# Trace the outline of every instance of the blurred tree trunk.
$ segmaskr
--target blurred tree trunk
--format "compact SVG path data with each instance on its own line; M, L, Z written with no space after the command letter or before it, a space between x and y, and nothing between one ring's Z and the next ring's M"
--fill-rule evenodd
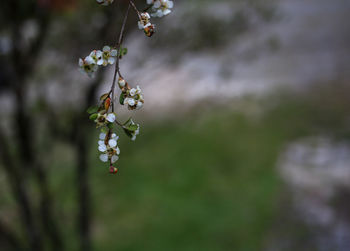
M15 111L13 123L13 128L17 137L17 148L19 149L19 154L13 157L9 151L10 145L6 142L16 143L12 140L8 140L4 134L1 134L1 139L2 145L1 152L4 168L9 180L14 194L19 205L19 210L28 238L30 250L37 251L44 250L45 244L44 237L47 236L50 241L52 250L63 250L63 244L53 214L53 209L49 186L47 182L47 175L45 170L35 154L35 132L32 127L33 123L33 119L28 110L26 104L26 99L28 79L35 69L36 63L48 32L50 21L50 11L43 9L37 9L38 13L35 17L39 28L37 35L26 49L21 43L23 39L21 32L23 28L23 18L17 13L20 7L21 2L12 1L8 4L12 21L11 29L12 41L12 49L10 53L12 66L12 73L5 84L14 95L15 99ZM34 208L28 195L29 188L26 182L31 175L35 176L39 189L40 204L39 206L41 223L41 227L39 227Z
M14 115L11 129L14 133L15 139L10 138L4 131L0 129L0 154L3 168L7 176L11 190L17 203L21 223L26 235L26 243L22 243L16 232L11 231L5 224L0 224L0 245L3 241L9 249L38 251L43 250L64 250L64 241L58 226L59 221L54 212L54 197L51 193L48 180L49 174L49 168L44 165L40 157L38 146L40 142L36 142L38 131L35 126L37 117L30 113L28 101L29 78L35 74L38 59L47 39L53 13L49 7L50 0L39 1L31 0L26 1L22 0L16 1L4 0L5 12L10 25L12 47L8 57L2 63L7 67L1 72L5 77L1 84L14 96ZM68 123L73 126L67 131L55 122L58 120L52 118L55 109L51 107L47 112L38 115L48 117L48 137L56 139L63 139L75 148L76 160L76 185L78 197L78 210L76 219L77 233L79 237L80 250L87 251L92 250L91 237L91 199L89 181L89 165L88 161L89 131L92 126L85 112L85 108L95 103L97 90L103 78L104 70L100 70L91 82L87 90L81 93L85 98L82 106L84 111L78 110ZM106 8L104 12L107 21L94 36L99 39L106 40L111 36L111 24L116 21L116 12L118 5L113 8ZM37 23L38 27L37 35L28 46L23 46L23 26L28 19ZM39 204L31 197L33 187L28 184L33 180L38 189ZM28 18L23 16L20 11L29 6L36 6ZM114 36L117 37L117 29Z

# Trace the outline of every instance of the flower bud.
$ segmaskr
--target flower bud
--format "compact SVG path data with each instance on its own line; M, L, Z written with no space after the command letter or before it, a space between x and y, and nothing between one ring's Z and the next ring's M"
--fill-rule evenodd
M124 79L120 77L119 76L118 83L119 87L122 88L124 87L126 83Z
M118 168L111 166L110 165L109 172L109 173L114 174L116 174L118 172Z
M153 24L149 23L148 25L144 27L144 32L147 37L150 37L154 34L155 30L155 26Z
M111 98L108 97L104 102L104 106L106 111L108 111L109 108L111 103Z

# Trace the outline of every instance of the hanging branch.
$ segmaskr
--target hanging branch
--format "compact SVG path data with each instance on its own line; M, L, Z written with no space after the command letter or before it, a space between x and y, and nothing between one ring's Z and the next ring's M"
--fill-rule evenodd
M94 121L98 128L102 128L99 136L98 147L100 153L100 160L109 163L109 171L114 174L118 172L118 169L112 165L119 159L120 150L117 144L118 137L115 131L114 125L121 127L124 132L134 141L140 130L140 126L134 122L131 118L124 123L119 122L116 117L115 110L115 100L116 102L115 90L117 81L121 92L119 99L119 103L128 107L129 110L137 110L142 108L145 103L141 89L138 85L132 88L123 77L120 70L120 61L127 53L127 48L123 47L123 40L127 21L130 8L132 7L138 16L138 28L142 30L147 37L151 37L155 31L155 25L150 22L150 17L161 17L169 14L173 5L173 1L165 0L148 0L146 1L149 6L146 10L152 9L151 15L145 11L141 13L136 6L133 0L129 0L127 10L123 20L116 47L104 46L102 50L93 50L88 56L83 59L79 59L79 64L82 72L86 73L90 78L98 70L99 66L105 66L116 63L112 83L109 92L105 93L101 96L99 105L90 107L87 111L90 115L90 119ZM106 6L112 4L114 0L95 0L100 4Z
M114 112L114 99L115 95L114 95L116 80L117 75L120 71L119 70L119 63L121 54L120 53L122 46L122 42L124 37L125 27L127 20L131 4L130 5L131 1L130 1L129 5L128 5L126 13L124 17L117 44L118 51L115 68L112 84L111 89L109 93L111 93L113 98L111 99L112 107L112 112Z

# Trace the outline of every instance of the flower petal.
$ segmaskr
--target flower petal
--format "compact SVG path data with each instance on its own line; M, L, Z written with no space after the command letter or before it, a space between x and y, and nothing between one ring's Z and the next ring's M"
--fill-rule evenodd
M114 64L115 62L115 58L114 57L110 57L109 59L108 57L108 63L110 64Z
M172 12L171 11L171 10L167 9L163 11L163 15L167 15Z
M135 88L132 88L129 93L130 93L130 96L134 96L136 93L137 92Z
M109 113L111 114L108 114L107 119L106 117L107 121L108 121L112 123L114 122L116 118L114 114L113 113Z
M143 103L139 101L138 100L136 108L139 109L141 109L143 105Z
M106 154L101 154L99 157L102 162L107 162L108 160L108 155Z
M108 141L108 145L113 148L116 146L117 146L117 141L113 139L111 139Z
M114 163L120 158L116 155L113 155L111 159L111 162Z
M107 147L104 145L99 145L98 150L101 152L106 152L107 151Z
M110 55L114 57L117 56L118 52L116 49L112 49L110 54L112 54Z
M103 52L105 52L110 51L110 47L108 46L104 46L103 48Z
M129 106L134 106L135 104L135 100L131 98L129 98L128 101L127 101Z

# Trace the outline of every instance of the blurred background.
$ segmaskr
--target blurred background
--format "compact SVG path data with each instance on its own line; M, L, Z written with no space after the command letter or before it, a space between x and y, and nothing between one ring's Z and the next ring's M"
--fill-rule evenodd
M2 0L0 6L0 105L2 118L0 124L0 250L129 250L250 250L348 251L350 247L350 37L349 23L350 2L346 0L175 0L172 14L160 19L152 19L157 26L157 33L149 39L137 27L137 15L132 10L128 19L124 46L128 48L128 53L121 61L121 73L132 86L140 85L144 92L145 107L133 113L121 106L117 107L118 120L125 121L131 114L142 127L136 142L132 142L120 132L120 154L118 175L109 175L107 166L98 159L97 144L98 132L85 111L87 107L97 103L99 96L109 90L113 75L113 66L100 71L92 80L78 71L78 58L87 56L91 50L115 44L128 1L117 0L109 7L100 6L93 0ZM135 0L139 10L146 7L146 0Z

